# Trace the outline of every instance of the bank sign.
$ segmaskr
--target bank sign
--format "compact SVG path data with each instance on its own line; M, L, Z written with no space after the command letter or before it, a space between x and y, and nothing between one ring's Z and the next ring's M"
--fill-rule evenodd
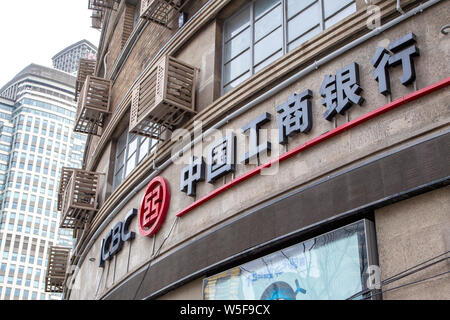
M213 183L219 178L227 174L235 172L237 158L236 153L236 138L234 134L230 134L215 142L210 148L207 154L207 163L203 157L192 157L189 165L184 168L181 173L180 190L192 197L196 197L196 185L205 180L209 183ZM364 101L362 94L363 89L360 85L359 74L359 66L356 62L352 62L331 75L325 75L322 85L319 91L322 98L322 103L325 108L324 118L329 121L333 120L338 113L344 115L353 105L363 105ZM416 37L412 32L391 43L388 48L378 48L371 62L375 70L372 77L378 82L380 94L387 95L391 93L389 69L400 65L403 69L403 74L400 80L403 85L408 85L414 82L416 77L414 63L414 57L419 56L419 50L416 46ZM309 88L302 92L291 94L287 101L276 108L276 117L278 125L278 144L287 145L289 137L301 133L307 134L313 126L311 99L314 93ZM249 151L239 157L238 161L242 164L254 163L262 154L266 154L273 148L270 141L260 142L261 138L259 134L261 127L272 120L273 115L269 113L263 113L241 128L242 134L249 137Z
M245 154L236 155L237 138L235 134L230 134L214 142L210 147L207 154L207 161L202 157L191 157L189 164L181 170L179 190L188 196L195 197L197 185L202 182L213 183L223 176L235 172L238 158L240 163L246 165L273 148L270 141L261 142L259 131L263 125L273 120L273 115L267 112L260 115L241 128L241 134L249 137L249 150ZM281 162L309 148L386 112L431 92L447 86L450 80L446 79L442 81L382 107L311 140L278 157L249 171L243 175L225 184L177 213L177 217L181 217L234 186L260 173L264 169ZM416 37L413 33L409 33L390 43L387 48L378 47L370 63L374 67L372 77L378 84L380 94L386 95L391 94L390 69L395 68L402 68L402 75L398 80L406 87L416 80L415 58L420 56ZM364 104L363 89L360 84L359 66L355 61L332 74L325 75L323 82L318 91L322 98L321 102L325 109L323 116L327 121L333 121L337 114L345 115L351 107ZM294 93L289 96L288 100L275 109L278 126L278 144L286 145L289 139L297 134L307 134L313 126L311 100L314 94L310 88L298 93ZM138 213L139 232L144 236L152 237L159 231L165 220L169 208L171 195L168 182L163 177L157 177L151 181L147 188ZM117 225L103 242L101 265L119 251L122 243L133 238L126 230L133 215L129 215L122 225Z

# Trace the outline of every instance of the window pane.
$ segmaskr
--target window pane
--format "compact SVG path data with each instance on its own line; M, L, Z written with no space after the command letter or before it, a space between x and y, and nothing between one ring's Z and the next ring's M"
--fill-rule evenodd
M229 83L231 81L233 81L241 75L245 73L250 70L250 61L251 59L250 50L247 50L247 51L226 64L225 63L224 70L224 83L225 85Z
M240 77L234 81L230 83L224 87L224 93L226 93L230 91L244 81L248 78L250 77L250 71L248 71L248 72L244 74Z
M280 27L275 31L259 42L255 44L254 50L255 50L254 54L255 64L256 65L263 61L267 58L271 56L278 51L282 51L283 41L283 32L282 34L283 29Z
M122 167L116 174L114 178L114 188L118 186L119 186L122 181L123 177L123 168L125 167Z
M259 20L255 22L255 43L262 38L270 32L276 28L282 25L283 18L282 13L282 7L283 6L279 5Z
M338 0L340 1L332 0L324 0L324 4L325 18L326 19L338 11L342 8L354 1L355 0Z
M321 32L321 29L320 24L313 29L289 44L288 46L288 50L289 52L302 44Z
M318 2L318 0L287 0L287 5L288 19L292 18L295 15L306 8L308 6L315 2Z
M250 28L247 28L247 29L237 36L225 44L224 57L224 59L225 63L232 59L233 58L246 49L250 48L251 40L251 35Z
M268 65L272 62L281 57L282 55L283 57L283 52L281 49L280 51L259 64L260 65L255 66L254 71L257 72L258 72Z
M289 43L295 40L299 37L306 33L306 32L320 24L320 7L318 2L291 20L288 24L288 43Z
M130 141L128 145L128 157L130 157L130 153L131 154L135 152L136 152L137 148L138 139L136 135L130 137Z
M259 0L255 1L255 9L254 7L255 13L255 19L257 19L269 9L273 7L276 4L280 3L280 0ZM299 0L295 0L297 1Z
M123 170L125 161L125 157L127 144L128 130L126 129L121 135L118 139L116 149L116 160L114 166L114 172L115 172L113 184L115 189L122 181L123 177Z
M136 153L134 153L129 159L127 162L126 167L126 172L125 176L128 176L136 166Z
M126 148L127 137L128 133L126 129L121 135L118 140L117 145L117 152L120 152Z
M250 6L246 6L248 7L239 12L234 16L227 20L225 26L225 41L227 41L232 38L238 34L249 25L250 21Z
M145 139L141 140L141 144L139 150L139 157L138 162L140 163L145 157L148 153L150 145L149 146L150 139L148 138L143 138Z
M116 166L116 171L120 169L119 168L123 166L124 165L125 155L125 150L121 152L118 157L116 161L115 168Z
M356 4L352 4L344 10L340 12L334 16L327 20L326 20L325 24L325 28L328 28L334 24L344 19L348 16L356 12Z
M364 221L361 221L309 240L273 253L264 257L250 262L204 280L204 299L214 300L218 299L227 300L320 300L346 299L366 288L364 274L367 267L367 245L365 240Z

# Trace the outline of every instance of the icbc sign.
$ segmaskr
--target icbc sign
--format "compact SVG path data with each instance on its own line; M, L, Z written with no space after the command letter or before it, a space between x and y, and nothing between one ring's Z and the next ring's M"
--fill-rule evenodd
M135 238L135 233L128 230L132 221L137 213L137 209L132 209L128 214L124 222L118 222L114 227L108 234L106 238L102 241L102 245L100 255L100 261L99 266L103 268L105 266L105 262L112 259L112 257L120 252L124 243L131 240Z
M157 177L149 183L147 188L141 205L139 211L138 220L140 233L145 236L151 237L157 233L160 229L165 220L170 202L170 190L167 181L161 177Z

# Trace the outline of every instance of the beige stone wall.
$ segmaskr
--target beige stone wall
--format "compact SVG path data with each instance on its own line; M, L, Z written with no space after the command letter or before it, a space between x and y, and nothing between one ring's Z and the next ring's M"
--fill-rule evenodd
M380 266L383 280L444 253L449 251L448 238L450 231L450 187L445 187L381 209L375 212L377 239ZM383 299L450 299L450 277L448 274L440 277L387 292L383 295ZM397 281L383 288L383 290L388 290L405 284L434 276L449 270L450 264L444 261L424 270Z
M276 175L264 176L258 175L206 203L179 220L161 250L161 255L154 259L160 259L215 227L243 214L249 209L260 203L299 187L311 184L319 179L386 152L449 128L450 119L449 90L443 90L418 100L366 123L290 159L282 163ZM397 99L426 86L448 77L449 40L438 32L440 27L447 23L446 9L449 3L441 3L369 41L320 68L229 123L220 130L224 134L228 128L234 130L238 136L237 151L238 161L245 151L245 138L237 131L248 122L264 112L269 112L273 118L264 128L277 129L276 113L275 108L286 101L290 94L308 89L313 90L313 128L310 133L297 135L290 139L286 149L278 145L278 135L269 138L274 148L280 147L281 154L332 129L387 104L387 98L378 93L378 84L371 77L373 70L370 61L378 45L394 40L412 31L417 35L421 56L415 60L418 82L413 86L403 87L398 80L402 68L396 68L391 73L392 99ZM171 202L166 221L155 239L145 238L138 234L133 242L125 244L121 252L103 269L97 268L101 242L116 223L123 220L130 209L139 207L145 190L141 190L133 197L96 240L79 272L71 295L72 299L98 299L146 265L152 255L152 247L159 248L176 219L176 213L196 201L179 191L180 174L189 156L187 152L183 158L184 162L172 165L159 174L169 181L172 194ZM338 116L336 122L328 122L322 117L325 109L321 104L319 90L325 74L334 74L339 68L356 61L360 66L361 85L366 102L362 107L353 106L346 116ZM218 48L215 36L220 30L215 20L207 25L177 53L177 57L200 68L199 102L200 110L215 100L216 58L214 53ZM144 56L149 57L152 34L144 32L130 56L114 87L115 105L122 97L139 73L137 61ZM230 175L212 185L205 182L197 184L197 199L208 194L231 179L251 170L254 166L238 165L234 176ZM389 233L389 221L398 214L384 214L381 209L377 214L377 229L386 221L387 230L380 228L380 253L389 250L386 240L395 236ZM197 280L179 292L168 294L166 298L191 297L200 298L198 289L201 281ZM384 275L388 276L397 271L381 260ZM100 161L100 167L106 170L109 156L105 151ZM205 158L208 146L215 139L204 142L202 154ZM137 232L137 218L130 229ZM400 268L407 265L415 261L405 261ZM274 157L278 154L274 152L264 162ZM409 201L421 201L419 196ZM424 237L417 241L429 241ZM435 216L443 216L442 211ZM269 68L277 68L275 64ZM437 192L449 191L444 189Z
M191 41L185 45L175 57L185 62L194 67L199 68L198 77L196 85L197 90L196 95L196 111L200 112L213 103L219 97L220 87L221 49L221 43L217 43L221 40L220 22L214 20L206 25L195 37L195 41Z
M202 297L203 279L197 279L187 284L178 290L174 290L174 291L168 293L160 298L158 299L161 300L202 300Z

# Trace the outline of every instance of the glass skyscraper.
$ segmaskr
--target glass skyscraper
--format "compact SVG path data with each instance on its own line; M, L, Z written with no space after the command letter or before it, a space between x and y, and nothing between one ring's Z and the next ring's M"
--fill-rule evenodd
M97 52L97 47L90 42L86 40L82 40L64 49L57 54L52 58L53 67L71 74L76 75L78 70L79 61L81 58L93 60L96 60Z
M85 141L85 136L73 132L76 107L74 100L74 89L76 78L68 73L38 65L30 64L0 90L0 254L0 300L18 299L59 299L61 295L45 293L45 273L49 246L58 246L71 247L73 243L71 230L59 229L60 215L57 209L57 200L59 177L62 167L81 168Z

